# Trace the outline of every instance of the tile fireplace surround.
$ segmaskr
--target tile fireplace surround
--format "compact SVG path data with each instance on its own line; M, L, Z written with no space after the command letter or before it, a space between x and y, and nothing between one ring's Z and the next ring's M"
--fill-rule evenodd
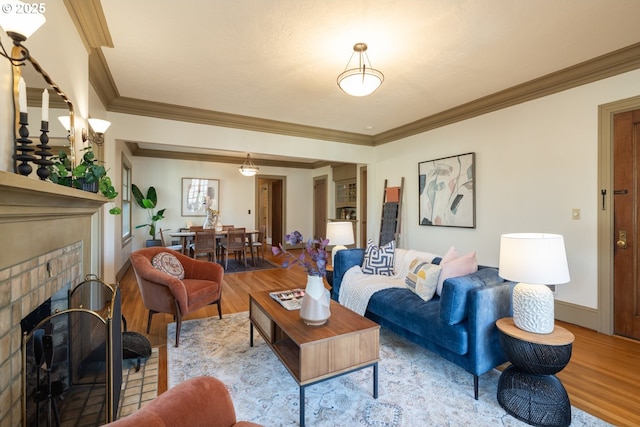
M89 273L92 242L92 217L107 200L98 195L6 172L0 170L0 235L4 244L0 258L0 427L17 427L22 425L21 354L21 337L20 320L66 284L76 285Z

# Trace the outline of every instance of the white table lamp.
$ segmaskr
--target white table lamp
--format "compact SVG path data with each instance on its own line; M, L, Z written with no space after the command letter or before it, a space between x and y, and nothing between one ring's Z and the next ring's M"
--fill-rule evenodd
M327 222L327 233L326 237L329 241L329 245L335 245L332 251L332 266L334 262L335 254L340 250L346 249L345 245L349 245L354 243L353 223L349 222Z
M503 279L519 282L515 287L513 293L513 319L516 326L521 329L529 332L542 334L551 333L554 328L554 301L553 294L547 285L567 283L570 279L567 262L563 236L556 234L534 233L516 233L501 235L499 270L499 274Z

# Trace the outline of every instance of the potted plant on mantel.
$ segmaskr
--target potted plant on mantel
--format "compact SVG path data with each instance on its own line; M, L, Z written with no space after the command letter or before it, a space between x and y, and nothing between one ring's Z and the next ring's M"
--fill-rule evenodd
M149 223L139 225L135 227L136 229L148 226L151 239L146 241L146 247L155 246L162 246L162 241L156 238L156 227L157 221L164 219L164 213L166 209L162 209L155 212L157 204L157 194L155 188L152 186L148 188L146 198L135 184L132 184L132 192L137 205L146 210L149 218Z
M83 155L82 160L77 166L72 168L71 160L65 152L60 152L57 157L52 157L53 165L49 166L50 174L49 179L56 184L72 187L95 193L99 192L109 200L113 200L118 194L115 189L105 167L96 158L91 146L88 146L83 149ZM108 212L115 215L121 214L121 208L114 206Z

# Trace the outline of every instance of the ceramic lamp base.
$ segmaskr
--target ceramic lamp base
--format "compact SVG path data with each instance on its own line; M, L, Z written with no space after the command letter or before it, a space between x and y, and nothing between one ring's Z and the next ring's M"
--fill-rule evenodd
M532 333L545 334L553 332L554 326L554 301L553 294L548 286L520 283L515 286L513 293L513 319L516 326L521 329Z

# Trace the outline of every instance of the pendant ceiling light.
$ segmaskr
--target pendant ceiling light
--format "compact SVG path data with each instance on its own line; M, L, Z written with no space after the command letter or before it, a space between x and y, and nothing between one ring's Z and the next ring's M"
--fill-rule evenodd
M371 63L366 52L368 46L364 43L358 43L353 46L354 51L344 71L338 76L337 81L340 88L346 93L353 96L366 96L374 92L380 86L384 79L383 74L379 71L372 68ZM358 59L358 64L357 68L350 68L351 63L357 53Z
M245 161L239 168L240 173L245 176L254 176L259 170L259 168L252 162L250 158L250 154L247 154L247 157Z

